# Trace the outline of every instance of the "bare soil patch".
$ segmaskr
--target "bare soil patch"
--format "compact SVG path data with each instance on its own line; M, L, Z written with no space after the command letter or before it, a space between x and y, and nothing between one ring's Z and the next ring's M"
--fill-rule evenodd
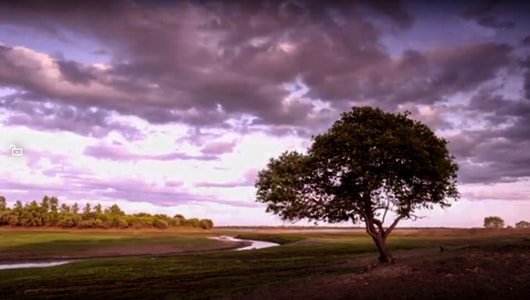
M406 254L396 255L397 260L395 264L379 265L364 272L314 279L289 285L272 286L260 288L250 293L225 297L221 299L362 299L482 299L526 299L530 293L530 240L525 240L515 244L473 246L469 248L444 252L429 250L410 251ZM352 267L369 266L376 260L372 257L344 261Z

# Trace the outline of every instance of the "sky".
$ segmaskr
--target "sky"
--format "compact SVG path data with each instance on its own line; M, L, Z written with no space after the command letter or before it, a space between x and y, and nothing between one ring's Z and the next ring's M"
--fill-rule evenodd
M117 204L128 213L145 212L212 219L216 225L283 225L278 217L265 213L266 204L256 203L254 181L269 159L287 150L304 151L311 143L311 136L325 132L340 114L353 106L370 105L391 112L411 111L412 117L427 124L435 133L449 141L448 147L460 166L458 177L461 199L448 208L421 212L421 220L400 222L401 226L481 227L485 216L498 215L509 225L530 217L530 6L523 1L279 1L145 1L135 0L66 2L19 0L0 3L0 195L5 195L9 202L39 200L45 195L58 197L61 202ZM23 150L21 156L12 156L12 145Z

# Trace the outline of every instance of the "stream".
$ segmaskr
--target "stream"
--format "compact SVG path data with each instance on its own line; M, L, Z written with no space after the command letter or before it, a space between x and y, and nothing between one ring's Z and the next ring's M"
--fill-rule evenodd
M0 270L12 269L35 268L51 267L56 266L62 265L76 261L80 260L61 260L59 261L33 262L24 263L6 264L0 264ZM279 244L270 242L259 241L251 240L242 240L227 236L220 236L218 237L210 237L210 239L214 239L223 241L242 242L251 242L251 245L234 249L228 250L222 250L225 251L235 251L250 250L261 249L270 247L279 246Z

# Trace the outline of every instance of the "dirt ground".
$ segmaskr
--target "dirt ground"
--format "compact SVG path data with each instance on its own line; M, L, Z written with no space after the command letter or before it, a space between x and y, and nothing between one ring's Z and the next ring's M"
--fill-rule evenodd
M516 244L475 247L450 251L412 251L405 256L395 255L397 263L386 265L379 265L370 269L366 267L363 272L324 278L318 278L290 285L260 288L249 294L230 296L221 299L360 299L393 299L522 299L529 299L530 291L530 240ZM372 259L357 259L343 262L355 266L369 266L376 262Z

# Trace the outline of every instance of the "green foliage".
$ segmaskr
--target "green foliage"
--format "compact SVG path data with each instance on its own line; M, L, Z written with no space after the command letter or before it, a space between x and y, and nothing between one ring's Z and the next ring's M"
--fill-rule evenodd
M365 205L371 206L369 210L391 206L396 214L409 218L413 217L413 212L419 208L432 208L434 204L444 207L449 206L447 198L457 199L456 178L457 166L448 152L445 140L436 137L430 129L421 123L407 118L407 114L391 114L367 107L362 107L343 114L327 133L315 137L307 155L296 152L285 152L277 159L271 159L266 169L259 173L256 185L258 189L257 200L268 204L268 211L278 214L285 220L307 219L335 223L349 220L358 221L358 216L369 213Z
M522 229L526 228L530 228L530 222L525 221L521 220L523 221L520 221L515 224L515 228Z
M82 213L79 212L79 203L74 203L71 207L64 203L60 204L57 198L45 196L39 205L35 200L24 205L18 200L12 208L8 208L6 198L0 195L0 226L39 227L79 228L84 229L95 229L99 228L103 229L116 228L124 229L128 228L139 229L149 228L166 229L172 227L192 227L196 228L209 229L213 228L213 222L207 218L201 220L194 218L187 220L180 214L170 217L164 214L157 214L153 215L146 213L142 213L130 215L126 214L119 206L115 204L105 209L99 203L93 207L88 203L85 205Z
M490 216L484 218L484 226L485 228L496 229L504 228L505 227L505 223L503 219L497 216Z
M303 219L333 223L351 221L355 224L362 220L366 223L367 232L374 238L384 241L400 219L416 219L415 213L419 208L432 209L436 206L445 207L450 206L449 199L457 200L459 196L457 189L457 165L447 149L447 141L438 137L425 125L408 117L410 113L386 113L379 109L368 107L355 107L350 111L342 114L340 119L325 133L313 137L313 142L305 155L295 151L281 153L280 158L272 158L265 169L259 172L256 183L257 193L257 202L267 203L267 211L278 215L284 220L297 221ZM383 226L388 211L398 216L386 231Z
M207 219L201 219L199 222L201 228L205 229L209 229L213 228L213 222L211 220Z
M7 205L6 198L4 196L0 196L0 211L3 211L7 209Z

